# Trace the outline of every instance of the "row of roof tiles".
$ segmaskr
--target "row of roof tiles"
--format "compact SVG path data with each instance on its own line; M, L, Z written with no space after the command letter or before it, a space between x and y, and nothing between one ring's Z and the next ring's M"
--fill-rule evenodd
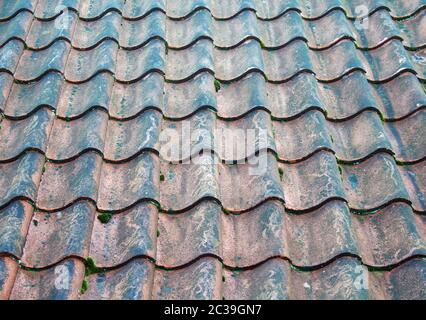
M85 278L85 267L82 261L68 258L53 268L37 272L21 269L17 272L18 265L10 258L0 258L0 297L9 297L13 299L422 299L426 295L424 284L426 277L425 259L411 260L389 272L371 272L356 259L347 257L341 258L319 270L307 272L296 270L286 261L278 258L269 260L254 269L242 271L223 268L219 260L211 257L205 257L184 268L176 270L167 270L156 268L153 263L145 259L136 259L117 269L107 272L100 272ZM83 293L79 290L84 280L87 291Z
M274 118L288 120L297 117L310 110L320 110L329 120L344 120L355 116L367 109L378 111L385 120L403 119L426 106L426 97L423 86L414 75L409 72L402 73L389 82L374 84L368 82L364 74L358 71L354 71L336 82L330 83L319 83L312 74L302 73L285 83L268 83L260 73L251 73L236 82L219 84L209 72L203 72L184 83L173 83L165 82L163 76L155 72L134 83L128 84L115 82L109 73L101 73L85 83L75 84L64 81L61 75L49 72L38 81L26 84L14 82L12 76L6 73L0 73L0 109L8 118L17 119L26 117L44 105L55 110L59 117L73 119L82 116L94 107L101 108L108 112L110 117L121 120L135 118L148 109L155 109L161 112L166 118L181 119L189 116L201 109L209 108L217 112L219 117L230 119L244 116L255 109L264 109L270 112Z
M378 153L362 163L352 165L342 164L338 165L334 155L326 150L318 152L302 162L292 164L278 163L270 151L253 157L247 163L236 165L219 164L213 155L205 153L193 159L190 164L172 164L163 160L153 152L143 152L133 159L125 163L109 163L102 160L101 156L93 152L87 152L70 162L64 163L45 162L44 157L39 153L29 151L13 162L0 164L2 174L0 182L0 206L5 206L14 199L23 198L35 201L40 209L48 211L56 211L68 206L79 199L90 199L96 202L99 209L105 211L122 211L143 200L150 200L161 204L162 209L177 212L186 210L202 199L213 198L221 202L226 210L238 212L249 210L268 199L279 199L285 202L288 209L300 212L310 211L333 199L341 199L348 202L351 209L358 211L372 211L395 201L411 202L414 209L419 212L425 212L425 161L410 165L399 166L388 153ZM373 188L380 191L374 193L367 192ZM178 195L175 190L181 190Z
M16 257L27 268L44 269L55 265L64 259L71 257L94 260L99 268L115 268L137 257L148 257L156 262L157 267L176 268L188 265L202 256L217 256L227 267L250 268L274 257L288 258L294 265L304 269L320 267L338 257L345 255L358 256L365 265L388 269L416 256L426 256L426 217L414 213L408 204L399 202L386 206L375 214L363 215L350 213L346 203L339 200L331 201L313 212L299 215L286 212L283 204L275 200L268 201L242 215L224 214L219 204L211 200L202 201L186 212L179 214L161 213L153 203L143 202L122 213L114 214L107 223L96 220L97 210L91 202L81 200L68 208L55 213L33 212L33 208L28 202L16 200L0 212L0 253L4 256Z
M328 121L320 111L310 111L293 120L287 121L272 120L267 111L257 110L237 120L226 121L217 118L215 113L209 110L201 110L185 120L165 120L157 110L148 110L137 117L127 121L108 120L108 114L102 110L94 109L73 121L57 118L50 109L42 108L22 120L2 120L0 130L0 162L12 161L28 150L37 150L45 155L49 159L57 162L71 160L88 150L97 150L108 162L122 162L130 160L142 152L152 150L161 155L164 160L179 162L197 154L202 150L215 152L221 160L232 162L251 158L257 151L270 150L275 153L280 161L290 163L302 161L320 150L328 150L335 153L340 162L349 163L361 161L380 151L394 155L399 163L414 163L426 159L426 141L417 137L425 135L426 111L422 109L402 120L391 122L382 122L378 114L372 111L365 111L353 118L340 122ZM253 145L241 142L251 137L246 135L252 130ZM239 140L241 146L232 151L229 147ZM171 138L175 144L167 151Z
M139 19L156 10L164 12L173 19L182 19L190 16L200 9L209 9L217 19L228 19L238 15L241 11L248 10L254 11L261 19L266 20L276 19L289 11L299 11L305 19L318 19L335 9L340 9L353 19L367 16L381 9L388 9L394 18L405 18L414 14L426 5L425 0L412 0L408 1L400 0L367 0L344 1L340 0L311 0L307 1L297 0L276 0L272 1L254 0L223 0L219 1L205 0L188 1L162 0L151 0L147 1L131 0L89 0L85 1L75 0L18 0L13 2L7 1L2 3L0 20L7 20L14 16L21 11L34 12L37 19L51 19L58 16L65 8L79 13L81 19L92 20L97 19L108 12L115 11L122 14L124 18L131 20Z
M231 48L237 46L247 39L252 38L258 39L264 47L270 49L283 47L296 39L304 39L312 49L325 49L345 38L352 39L359 48L368 49L376 48L393 38L400 39L406 47L416 49L424 47L426 43L425 35L421 32L426 22L424 9L412 18L403 21L393 20L388 11L384 10L377 11L362 24L358 21L349 20L342 11L338 10L333 11L319 20L309 21L304 20L299 13L292 11L273 21L259 21L253 11L244 11L237 16L230 20L214 20L208 10L200 10L186 20L169 20L163 12L156 11L141 20L134 21L122 20L120 14L113 12L107 14L101 18L93 21L78 20L75 13L63 14L52 20L45 21L39 20L33 20L33 15L25 11L18 14L12 19L4 22L0 22L0 47L11 39L21 39L29 48L38 50L46 48L58 39L67 39L74 48L87 50L95 47L105 39L113 39L124 49L134 49L144 45L154 38L162 39L167 42L169 48L185 48L202 38L210 38L217 48Z
M124 83L135 82L152 72L162 73L170 82L181 82L191 79L202 71L210 71L219 81L234 81L240 79L250 72L261 71L270 82L285 82L304 72L315 74L318 80L324 82L335 81L356 70L364 71L369 81L376 82L388 81L405 70L415 73L422 79L426 78L425 49L413 52L406 51L400 40L393 40L374 50L368 51L359 51L351 40L344 40L328 49L321 51L312 51L303 40L296 40L283 48L271 51L263 50L257 40L248 40L237 47L229 50L216 49L210 40L202 39L185 50L166 50L165 42L155 39L142 48L131 50L118 49L117 43L111 40L106 40L93 49L86 51L71 49L68 42L59 40L46 49L40 51L24 50L24 45L18 40L9 41L1 50L0 70L13 74L16 80L24 82L39 80L49 71L61 72L69 82L80 83L88 81L101 72L108 72L115 75L116 80Z

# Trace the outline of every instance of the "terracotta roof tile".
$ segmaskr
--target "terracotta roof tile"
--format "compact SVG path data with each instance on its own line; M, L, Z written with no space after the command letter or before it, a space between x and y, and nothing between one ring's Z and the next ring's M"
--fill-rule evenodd
M112 0L21 0L0 2L0 299L426 299L426 249L425 120L426 96L423 83L426 78L425 0L285 1L236 0L226 1ZM254 133L252 144L244 134ZM174 130L180 139L168 136ZM360 19L360 7L366 18Z

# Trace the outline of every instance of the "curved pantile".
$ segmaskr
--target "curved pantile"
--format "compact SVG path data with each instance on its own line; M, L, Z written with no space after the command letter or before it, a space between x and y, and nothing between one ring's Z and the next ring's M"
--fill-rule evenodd
M37 0L17 0L15 1L3 1L0 5L0 21L4 20L8 20L16 16L19 12L24 11L26 11L33 12L37 3Z
M15 73L16 68L21 66L21 62L18 67L18 64L20 57L24 50L24 46L21 41L17 40L12 40L7 43L2 47L0 49L0 72L7 72L11 74Z
M14 283L18 268L18 264L11 258L7 257L0 257L0 300L7 300L9 297Z
M0 47L12 39L20 40L25 42L26 37L32 21L32 14L26 11L22 12L18 13L15 17L8 21L2 22L0 20Z

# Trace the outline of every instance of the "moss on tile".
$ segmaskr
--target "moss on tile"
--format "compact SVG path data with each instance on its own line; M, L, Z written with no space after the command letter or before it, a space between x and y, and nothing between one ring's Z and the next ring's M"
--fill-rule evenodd
M112 214L110 213L101 213L103 214L99 214L97 217L100 222L104 224L108 223L111 219L112 218Z
M218 92L219 92L219 91L221 88L221 84L219 80L215 79L214 81L215 91Z

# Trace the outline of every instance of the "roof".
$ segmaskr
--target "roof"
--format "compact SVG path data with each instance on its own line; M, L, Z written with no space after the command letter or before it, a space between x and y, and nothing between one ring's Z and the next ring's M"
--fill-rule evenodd
M426 96L423 83L426 79L426 0L287 1L248 1L19 0L0 3L0 298L9 299L426 299ZM251 152L231 152L211 142L210 133L226 129L228 139L240 130L265 132L264 139L255 141ZM169 143L161 138L167 130L183 130L187 124L208 134L189 139L190 153L167 157L160 151ZM253 168L263 160L266 169L253 174ZM245 144L236 134L235 145Z

